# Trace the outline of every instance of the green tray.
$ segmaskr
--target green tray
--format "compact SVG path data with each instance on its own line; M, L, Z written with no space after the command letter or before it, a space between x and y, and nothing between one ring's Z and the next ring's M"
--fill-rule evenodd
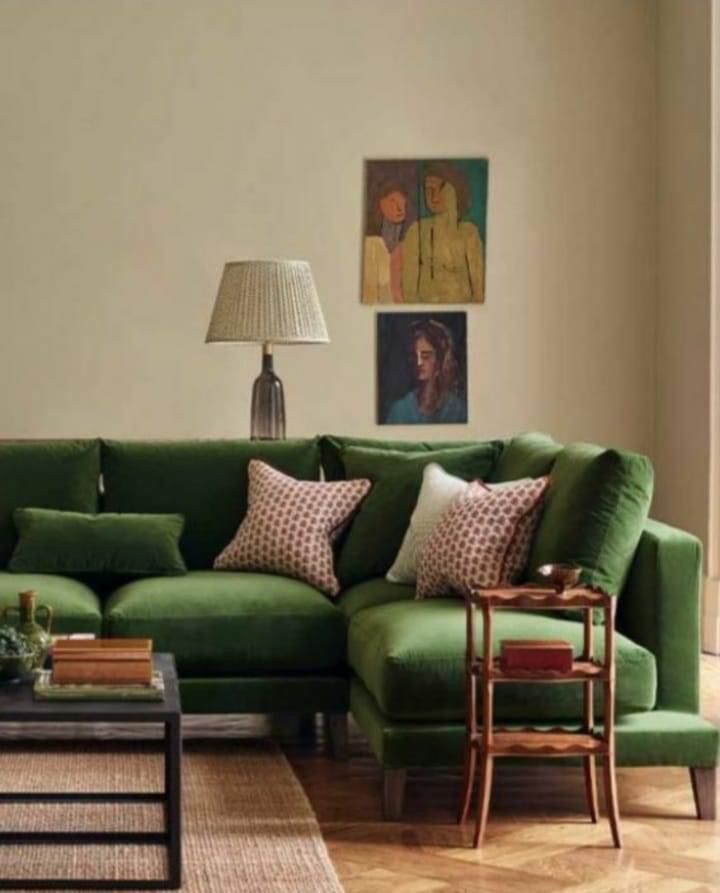
M140 685L65 684L53 684L52 679L52 670L42 670L37 674L34 684L34 697L39 700L103 701L164 701L164 682L162 672L154 671L150 686Z

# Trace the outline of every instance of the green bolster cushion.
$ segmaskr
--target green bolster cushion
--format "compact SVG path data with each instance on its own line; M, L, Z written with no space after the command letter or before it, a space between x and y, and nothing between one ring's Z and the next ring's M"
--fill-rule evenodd
M136 575L177 575L186 573L186 567L178 546L184 523L183 516L175 514L87 514L32 508L20 508L13 513L19 537L8 567L11 572L73 574L102 573Z
M425 466L431 462L437 462L448 472L466 480L485 479L492 469L501 447L496 441L462 448L417 452L403 452L354 447L347 447L342 454L346 478L369 478L374 485L362 505L341 545L336 566L336 575L344 587L375 577L383 577L394 561L400 547L418 498Z
M583 569L582 580L617 596L622 589L647 518L653 490L653 471L650 461L642 455L578 443L565 447L559 454L553 466L544 509L531 550L528 566L534 573L539 565L550 562L560 562L578 565Z
M13 512L17 507L30 506L94 513L98 508L98 485L100 470L100 448L98 440L41 440L0 443L0 567L6 567L17 541Z

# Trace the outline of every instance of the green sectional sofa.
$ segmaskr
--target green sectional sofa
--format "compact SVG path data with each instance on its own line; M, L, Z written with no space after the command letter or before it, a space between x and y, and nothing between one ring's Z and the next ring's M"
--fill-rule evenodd
M392 442L330 436L278 442L226 441L33 441L0 443L0 567L0 607L15 603L20 590L34 588L55 613L54 631L151 637L156 650L175 654L185 713L324 713L337 754L344 750L347 714L350 710L386 773L386 815L397 816L407 769L461 765L464 734L464 604L456 597L416 601L413 586L388 582L384 576L397 551L415 501L425 463L434 459L465 479L481 477L494 483L549 473L552 484L528 564L531 569L544 560L572 560L584 566L584 580L617 593L617 753L620 766L676 765L690 768L699 816L713 816L719 730L699 716L699 593L702 568L700 543L687 533L647 519L653 472L644 457L585 445L561 446L545 435L521 435L506 442ZM371 476L374 489L337 545L337 571L344 589L335 601L301 581L268 574L211 570L213 559L231 539L247 508L247 462L256 457L299 479ZM50 573L44 560L18 574L8 569L17 541L14 510L33 507L88 513L176 513L186 519L180 545L188 573L170 576ZM497 698L497 714L504 722L573 724L580 716L580 686L537 686L529 694L523 686L505 686ZM581 648L582 626L574 617L516 612L498 617L495 638L564 638ZM603 653L599 626L596 647Z

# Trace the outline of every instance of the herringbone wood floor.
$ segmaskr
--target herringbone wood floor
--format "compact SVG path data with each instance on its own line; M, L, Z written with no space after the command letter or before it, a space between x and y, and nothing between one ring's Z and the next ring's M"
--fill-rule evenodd
M453 823L461 777L454 773L416 773L409 776L406 810L403 823L384 823L381 818L381 772L360 735L353 732L351 758L346 764L332 762L323 752L321 739L314 743L289 742L285 748L319 818L332 859L348 893L464 893L552 893L605 893L647 891L654 893L696 893L720 890L720 822L701 822L695 819L688 773L680 769L619 769L618 781L625 850L613 850L607 821L592 826L588 820L581 771L569 767L501 766L496 776L486 842L480 851L469 849L471 826L463 830ZM703 657L703 713L720 724L720 658Z

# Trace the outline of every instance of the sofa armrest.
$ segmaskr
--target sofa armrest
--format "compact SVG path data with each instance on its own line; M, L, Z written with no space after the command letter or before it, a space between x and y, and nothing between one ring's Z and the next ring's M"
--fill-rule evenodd
M649 519L635 553L627 582L619 600L617 622L618 629L636 642L651 650L656 657L658 686L656 707L697 713L699 709L700 618L700 593L702 569L702 547L700 541L689 533Z

